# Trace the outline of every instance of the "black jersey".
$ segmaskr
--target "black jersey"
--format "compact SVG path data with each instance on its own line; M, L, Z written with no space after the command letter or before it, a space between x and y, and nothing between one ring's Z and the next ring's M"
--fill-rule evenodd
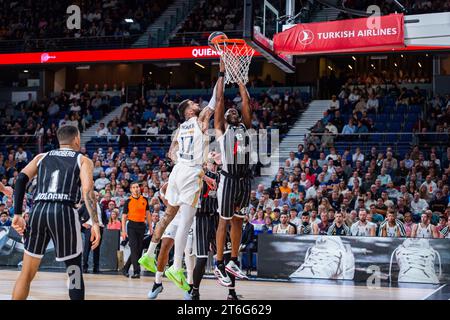
M217 195L217 190L211 190L209 186L203 180L203 185L200 197L201 204L197 211L197 214L213 214L217 213L218 206ZM208 170L205 173L205 175L216 180L217 186L219 183L219 179L220 175L218 173L214 173Z
M223 135L218 140L221 149L222 159L222 172L237 178L246 177L250 175L251 140L247 129L244 124L241 123L237 126L229 125Z
M37 201L49 201L77 203L81 200L81 183L80 174L81 158L82 154L70 149L56 149L45 154L38 163L37 185L34 200Z

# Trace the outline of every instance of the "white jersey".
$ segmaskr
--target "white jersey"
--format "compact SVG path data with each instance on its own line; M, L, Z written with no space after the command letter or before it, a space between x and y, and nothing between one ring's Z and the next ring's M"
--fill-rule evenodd
M374 224L368 221L364 224L361 223L361 221L356 221L351 227L351 235L354 236L371 236L370 231L371 230L374 228Z
M417 227L416 238L432 238L432 235L431 224L430 224L425 228L422 227L422 223L419 223Z
M288 234L289 230L289 225L287 225L287 227L283 229L281 224L279 224L277 228L276 234Z
M204 144L203 133L198 123L198 117L193 117L188 120L182 123L179 128L177 134L177 140L179 147L177 154L177 161L184 164L188 166L202 166L204 159L204 154L208 154L204 152Z
M387 237L397 237L397 232L398 228L397 225L391 226L388 224L386 227L386 231Z

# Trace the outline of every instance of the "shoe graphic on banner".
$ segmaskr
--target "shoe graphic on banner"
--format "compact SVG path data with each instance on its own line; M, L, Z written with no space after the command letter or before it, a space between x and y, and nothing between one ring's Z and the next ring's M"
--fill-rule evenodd
M291 278L311 278L336 279L353 280L355 268L354 256L349 245L344 245L339 237L330 237L318 237L314 246L308 248L304 262L297 270L290 275Z
M428 239L420 239L408 238L394 250L391 256L389 271L389 278L392 279L391 276L394 254L399 268L398 282L429 283L435 284L439 283L439 278L442 272L440 254L431 247ZM436 275L435 264L436 258L438 258L439 266L439 276Z

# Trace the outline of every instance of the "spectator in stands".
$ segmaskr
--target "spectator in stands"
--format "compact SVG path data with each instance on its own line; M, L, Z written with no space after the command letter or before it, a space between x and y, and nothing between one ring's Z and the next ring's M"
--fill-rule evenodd
M4 211L0 213L0 227L10 227L12 222L9 215L7 211Z
M327 234L330 235L334 235L341 236L350 235L350 228L346 225L344 223L344 218L342 212L336 212L334 221L328 229Z
M119 209L115 207L110 215L109 220L107 227L108 230L121 230L121 222L119 219Z

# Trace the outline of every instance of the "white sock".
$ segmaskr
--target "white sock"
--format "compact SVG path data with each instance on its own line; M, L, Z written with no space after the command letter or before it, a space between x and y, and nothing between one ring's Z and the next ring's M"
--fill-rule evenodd
M150 257L155 257L155 254L156 248L158 244L159 243L150 242L150 243L149 247L147 251L147 255Z
M155 283L160 284L162 283L163 272L157 271L155 275Z
M185 254L185 260L187 276L187 280L188 284L193 284L193 273L195 266L195 262L196 258L195 255L193 255Z
M180 218L175 238L174 263L174 267L176 271L182 268L183 254L185 250L189 232L190 227L191 228L196 211L197 209L183 203L180 207L178 215L180 215Z

